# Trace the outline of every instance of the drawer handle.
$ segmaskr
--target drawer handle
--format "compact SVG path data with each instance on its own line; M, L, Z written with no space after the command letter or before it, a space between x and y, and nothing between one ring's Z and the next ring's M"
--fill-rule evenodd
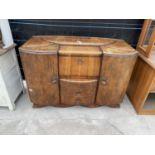
M83 64L84 62L83 58L78 58L78 62L79 64Z

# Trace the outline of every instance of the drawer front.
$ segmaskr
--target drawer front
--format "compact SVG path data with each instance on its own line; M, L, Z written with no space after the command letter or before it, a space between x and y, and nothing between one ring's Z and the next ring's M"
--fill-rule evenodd
M16 65L16 60L14 58L14 50L11 50L13 51L8 52L5 54L1 56L0 57L0 66L2 73L6 73L10 71L12 68L12 67Z
M65 77L82 78L82 77L87 78L95 78L99 76L101 60L100 56L68 56L59 56L59 73L60 77L65 78Z
M61 99L61 104L67 106L79 105L90 106L94 105L96 92L97 82L97 80L71 80L61 79L60 81Z

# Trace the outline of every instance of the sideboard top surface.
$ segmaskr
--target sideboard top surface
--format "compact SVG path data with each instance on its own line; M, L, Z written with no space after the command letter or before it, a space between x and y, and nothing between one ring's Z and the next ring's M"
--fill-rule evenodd
M47 53L54 54L58 52L61 54L84 54L82 53L93 55L99 55L103 53L106 54L122 54L126 55L131 54L131 55L137 53L134 48L133 48L127 43L124 40L107 38L91 37L70 36L33 36L32 38L28 40L25 44L20 47L20 51L22 52L37 53Z

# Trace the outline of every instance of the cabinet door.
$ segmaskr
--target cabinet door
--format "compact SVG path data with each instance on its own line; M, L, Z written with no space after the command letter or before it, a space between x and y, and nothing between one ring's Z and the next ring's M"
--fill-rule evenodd
M61 99L61 104L65 106L81 105L88 106L93 106L95 101L96 91L97 84L97 80L71 80L61 79L60 81Z
M136 56L134 55L129 56L125 55L126 56L116 55L104 55L103 57L99 83L97 96L96 103L98 105L104 105L115 106L119 105L120 101L121 103L125 94L130 77L136 60Z
M28 86L29 93L32 103L33 101L34 106L56 105L60 104L59 103L59 97L58 70L58 62L57 55L48 55L32 54L22 53L21 55L22 59L22 63L24 68L24 71L26 79Z

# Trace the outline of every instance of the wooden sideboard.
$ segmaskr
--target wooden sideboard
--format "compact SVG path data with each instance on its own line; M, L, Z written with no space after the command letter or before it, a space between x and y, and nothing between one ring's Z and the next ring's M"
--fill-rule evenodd
M105 105L113 107L119 106L122 101L125 94L132 71L137 57L137 52L129 45L125 41L116 39L102 38L93 37L59 36L34 36L29 40L22 46L20 48L20 53L24 70L25 75L28 87L28 91L33 105L37 107L50 105L55 106L66 106L81 105L91 107L93 107Z

